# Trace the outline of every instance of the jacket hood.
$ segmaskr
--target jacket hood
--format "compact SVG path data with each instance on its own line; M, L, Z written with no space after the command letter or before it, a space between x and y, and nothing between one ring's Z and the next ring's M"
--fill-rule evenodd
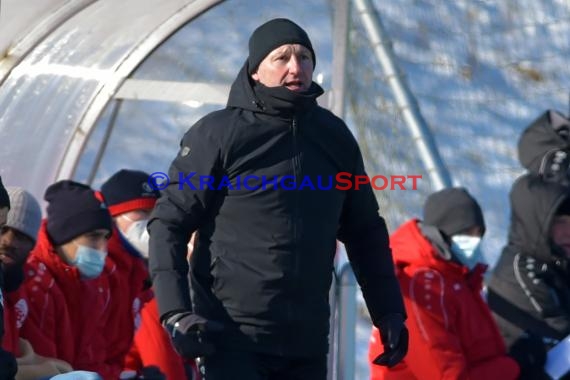
M49 237L47 231L47 221L44 219L39 230L37 243L30 255L30 258L35 258L46 265L54 276L71 277L79 279L80 275L79 271L76 267L69 265L62 260L57 253L54 246Z
M461 233L471 227L479 226L484 234L486 228L483 214L480 206L473 196L464 188L455 187L441 190L429 195L424 205L424 222L437 228L448 237Z
M570 121L557 111L549 110L543 113L524 130L518 142L518 154L520 163L532 173L542 175L549 179L559 179L566 180L566 171L570 162Z
M396 265L401 267L412 264L419 266L424 266L444 271L452 271L462 275L470 271L468 268L451 260L451 253L436 227L424 225L417 219L412 219L404 224L393 233L390 238L390 244ZM433 241L424 235L424 230L428 232L432 237Z
M509 245L513 246L521 253L546 261L551 261L556 258L553 255L549 237L549 232L552 220L558 207L570 196L569 188L558 183L546 181L534 174L526 174L516 180L510 192L511 214L511 221L509 233Z
M400 226L390 237L390 244L396 264L421 264L431 266L437 263L437 251L427 238L422 235L419 225L420 221L417 219L413 219Z
M470 271L466 266L452 260L444 258L450 254L441 242L433 242L423 235L424 230L431 234L435 232L440 234L436 228L432 226L425 226L417 219L412 219L404 224L393 233L390 237L390 243L397 271L410 265L431 268L454 278L465 280L472 289L480 290L482 286L483 276L487 269L487 265L479 263Z
M254 81L248 73L248 61L246 60L232 85L227 103L227 107L232 108L239 108L250 111L269 115L284 116L293 115L299 111L316 106L316 98L323 94L324 90L314 81L306 92L299 93L291 91L282 86L278 87L268 87L258 82Z

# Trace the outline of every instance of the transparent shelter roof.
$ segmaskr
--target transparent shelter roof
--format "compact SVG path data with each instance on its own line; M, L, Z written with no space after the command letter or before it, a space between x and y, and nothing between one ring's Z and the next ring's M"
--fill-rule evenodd
M235 0L228 2L197 0L138 0L69 2L52 0L26 7L13 0L2 3L2 17L12 15L13 22L0 25L0 46L5 53L0 63L0 110L0 141L8 142L0 152L0 174L6 183L25 187L41 200L46 187L57 179L70 178L90 182L96 187L116 170L127 167L150 171L165 171L177 150L179 140L197 119L209 111L224 107L230 85L247 55L247 38L256 26L273 17L290 17L303 26L311 36L318 58L316 78L326 87L330 82L331 40L331 9L328 1L313 1L298 12L295 1L268 2ZM315 16L322 18L316 24Z

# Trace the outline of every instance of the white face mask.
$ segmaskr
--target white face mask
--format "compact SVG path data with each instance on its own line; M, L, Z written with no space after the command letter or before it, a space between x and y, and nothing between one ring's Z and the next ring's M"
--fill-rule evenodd
M478 263L482 261L482 255L480 249L480 245L481 239L480 237L465 235L455 235L451 237L452 242L451 249L456 256L461 262L463 264L470 269L473 269L476 265Z
M125 238L140 252L143 257L148 258L149 252L149 239L150 237L146 228L149 220L145 219L134 221L125 215L125 218L131 221L132 223L124 234Z

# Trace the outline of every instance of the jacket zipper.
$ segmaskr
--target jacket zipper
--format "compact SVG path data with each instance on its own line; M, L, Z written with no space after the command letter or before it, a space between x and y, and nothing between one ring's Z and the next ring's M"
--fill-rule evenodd
M297 119L294 117L292 121L293 143L293 165L295 180L295 194L294 217L294 239L297 244L299 238L298 233L298 224L300 220L299 216L300 212L300 195L297 189L299 188L301 177L300 179L301 171L301 163L299 155L298 143L297 138ZM297 265L297 259L295 262L295 275L299 267Z
M295 188L294 193L295 201L293 212L293 240L294 244L293 257L293 272L292 277L290 280L292 296L296 288L295 287L299 273L299 256L298 246L299 236L298 237L299 231L298 225L299 221L299 211L300 195L297 189L300 184L301 163L300 162L297 135L297 118L293 117L291 126L293 139L293 172L295 179ZM293 321L293 306L291 301L288 306L288 313L290 321Z

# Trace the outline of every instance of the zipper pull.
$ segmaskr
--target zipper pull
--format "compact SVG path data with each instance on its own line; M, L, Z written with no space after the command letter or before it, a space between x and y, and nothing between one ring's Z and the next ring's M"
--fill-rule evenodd
M253 100L250 102L253 104L259 109L263 111L265 110L265 107L261 101Z

